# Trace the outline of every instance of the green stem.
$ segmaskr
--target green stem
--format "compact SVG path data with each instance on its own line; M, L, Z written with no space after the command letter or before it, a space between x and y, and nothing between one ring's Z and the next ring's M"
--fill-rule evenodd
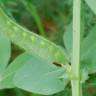
M36 23L39 30L40 34L41 35L45 37L46 37L45 31L44 30L43 25L37 11L35 6L31 3L30 2L25 0L21 0L21 1L24 5L26 9L30 12L34 19Z
M72 96L82 96L82 91L81 90L82 88L80 82L80 33L81 29L80 31L80 26L81 12L80 14L81 10L81 0L73 0L73 49L72 64L72 72L74 77L79 78L75 80L71 80L72 90Z

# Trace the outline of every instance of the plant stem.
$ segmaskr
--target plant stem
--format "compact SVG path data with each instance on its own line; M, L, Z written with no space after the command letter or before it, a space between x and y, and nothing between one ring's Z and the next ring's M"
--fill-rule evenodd
M81 32L80 27L81 23L80 25L81 13L80 14L81 10L81 0L73 0L73 49L72 64L72 72L73 76L77 78L76 80L74 79L75 80L71 80L72 90L72 96L82 96L82 90L81 92L82 88L80 82L80 30Z

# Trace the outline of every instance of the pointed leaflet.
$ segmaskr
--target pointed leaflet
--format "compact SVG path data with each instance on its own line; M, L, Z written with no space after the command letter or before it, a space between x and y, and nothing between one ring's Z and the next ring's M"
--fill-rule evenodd
M36 93L41 94L47 95L56 93L60 91L64 90L65 87L69 80L64 79L60 79L60 78L64 73L65 75L65 70L63 68L59 67L56 66L52 64L47 62L39 57L35 56L32 56L31 60L30 60L22 67L17 71L15 76L14 78L14 82L17 87L28 91Z
M86 2L95 14L96 14L96 0L85 0Z
M96 26L93 27L93 28L85 39L83 40L82 44L81 55L82 53L81 58L81 63L82 63L88 68L88 72L91 73L92 73L96 72Z
M4 37L4 34L0 32L0 73L2 73L5 69L8 63L11 53L11 42L9 40L5 35ZM1 26L2 24L3 23L0 24ZM4 27L4 26L3 25L3 27ZM0 29L0 31L1 31L1 30Z
M69 57L70 58L72 54L72 39L73 41L72 34L72 22L67 26L66 31L64 34L64 39L63 37L64 41L65 48Z
M14 44L18 45L19 47L24 49L29 52L33 53L51 62L55 62L54 61L59 63L63 63L63 64L67 62L64 51L64 49L59 46L58 46L51 42L47 40L42 37L39 36L34 33L29 31L18 25L6 16L2 10L1 8L0 10L0 22L2 22L2 25L0 25L0 30L6 34Z
M13 77L16 72L19 68L25 64L27 64L25 63L33 57L31 55L27 53L24 53L19 56L10 64L9 65L6 70L1 79L0 84L0 89L9 88L11 88L15 87L13 81Z

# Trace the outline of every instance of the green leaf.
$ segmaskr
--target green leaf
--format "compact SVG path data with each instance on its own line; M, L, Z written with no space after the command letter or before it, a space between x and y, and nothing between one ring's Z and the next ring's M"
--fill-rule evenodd
M96 14L96 0L85 0L86 2L95 14Z
M33 53L45 59L50 62L56 62L65 64L67 61L65 54L64 49L59 46L58 46L42 37L39 36L34 33L29 31L15 23L15 22L8 18L2 10L1 8L0 10L0 22L2 22L2 25L0 25L0 31L1 29L3 33L4 32L13 43L17 45L21 48L22 48L28 52L33 54Z
M39 57L35 56L32 56L31 60L29 61L22 67L17 71L15 76L14 78L14 82L17 87L28 91L40 94L48 95L56 93L60 91L64 90L65 87L69 80L61 79L60 78L65 72L63 68L62 67L58 67L52 64L45 61Z
M90 32L87 37L83 40L82 44L81 53L81 63L83 63L87 68L89 73L93 73L96 72L96 25Z
M4 72L9 60L11 53L11 43L7 37L5 36L4 35L4 34L0 32L0 73L3 73ZM0 25L2 25L1 23Z
M70 58L72 54L72 39L73 41L72 36L72 21L67 27L65 32L64 35L63 39L64 41L65 48L69 57Z
M14 87L13 78L14 75L19 68L25 64L27 64L25 63L29 60L31 60L29 59L33 57L31 55L27 53L24 53L22 54L15 59L7 68L0 81L0 89L9 88L13 88Z

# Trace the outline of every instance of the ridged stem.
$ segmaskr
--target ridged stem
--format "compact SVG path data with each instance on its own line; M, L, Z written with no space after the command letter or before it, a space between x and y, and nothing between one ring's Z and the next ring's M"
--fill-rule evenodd
M81 23L80 25L81 17L81 0L73 0L73 47L72 51L73 49L72 62L72 75L76 78L78 79L74 80L76 79L72 80L71 79L72 91L72 96L82 96L82 90L81 92L82 88L82 87L80 83L80 30L81 32L80 27Z

